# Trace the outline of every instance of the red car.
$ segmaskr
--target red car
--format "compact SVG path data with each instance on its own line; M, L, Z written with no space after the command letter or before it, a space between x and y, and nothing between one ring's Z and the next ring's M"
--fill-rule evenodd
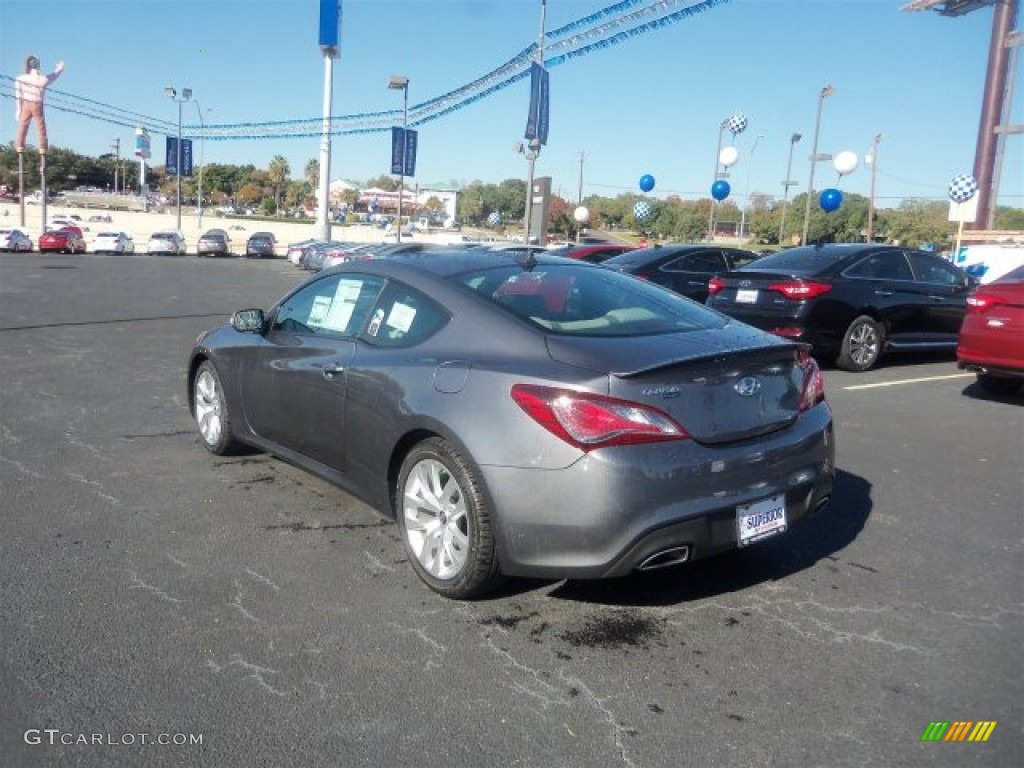
M636 250L638 246L615 243L588 243L567 246L555 249L548 249L548 254L581 260L593 263L600 263L607 259L629 251Z
M79 253L86 253L87 249L86 241L80 231L69 227L48 231L38 238L38 249L41 253L50 252Z
M967 310L960 329L957 351L958 367L977 373L979 385L991 393L1012 394L1024 387L1024 267L1018 267L995 281L979 286L967 299Z

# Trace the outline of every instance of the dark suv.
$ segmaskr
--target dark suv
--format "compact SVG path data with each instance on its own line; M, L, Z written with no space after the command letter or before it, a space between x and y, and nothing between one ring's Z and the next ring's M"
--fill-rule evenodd
M717 273L736 269L759 258L758 254L738 248L721 247L707 244L670 244L634 250L603 260L603 265L664 286L684 296L703 303L708 295L708 281Z
M810 343L818 354L832 358L841 369L861 372L873 367L886 349L955 350L968 295L977 282L958 268L935 254L898 246L859 244L831 244L793 248L767 256L738 270L720 275L711 280L709 306L738 320L785 337Z

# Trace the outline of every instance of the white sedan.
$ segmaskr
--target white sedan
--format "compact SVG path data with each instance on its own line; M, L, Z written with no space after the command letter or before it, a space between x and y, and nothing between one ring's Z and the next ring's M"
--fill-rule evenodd
M98 233L95 237L93 249L94 253L107 253L130 254L134 253L135 249L134 241L131 235L122 231L107 231Z

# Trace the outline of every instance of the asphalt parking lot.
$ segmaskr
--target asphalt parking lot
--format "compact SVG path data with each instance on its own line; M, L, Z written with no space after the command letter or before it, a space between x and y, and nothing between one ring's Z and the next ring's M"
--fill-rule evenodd
M946 356L897 359L863 375L825 369L827 393L836 417L839 477L832 510L783 536L714 560L610 582L513 582L491 599L464 604L439 598L415 580L393 525L334 487L264 454L214 458L203 449L186 408L184 364L195 335L242 307L268 306L303 276L286 262L1 254L0 264L0 510L0 766L537 766L658 768L662 766L1014 766L1024 764L1022 721L1024 400L986 396ZM933 721L996 721L987 742L921 742Z

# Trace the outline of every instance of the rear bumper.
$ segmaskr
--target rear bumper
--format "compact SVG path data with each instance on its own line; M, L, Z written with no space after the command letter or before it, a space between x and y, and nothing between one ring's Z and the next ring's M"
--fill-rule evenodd
M593 452L566 469L552 470L498 467L480 467L496 510L494 525L502 571L510 575L555 578L601 578L625 575L663 552L685 548L685 560L695 560L738 547L737 506L781 495L785 497L787 528L825 506L833 488L835 448L831 414L824 403L805 413L795 424L773 435L726 446L703 446L693 441L649 446L634 446Z

